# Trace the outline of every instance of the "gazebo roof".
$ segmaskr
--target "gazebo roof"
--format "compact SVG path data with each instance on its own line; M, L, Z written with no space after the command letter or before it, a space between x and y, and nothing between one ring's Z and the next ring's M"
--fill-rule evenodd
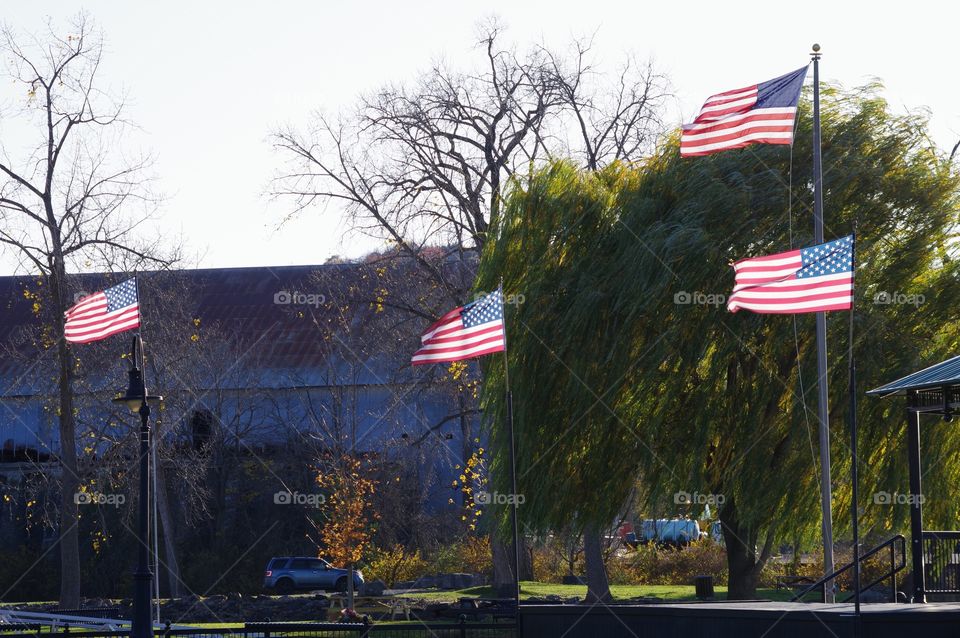
M868 395L878 396L903 395L911 391L915 391L948 388L960 388L960 355L908 375L902 378L867 392Z

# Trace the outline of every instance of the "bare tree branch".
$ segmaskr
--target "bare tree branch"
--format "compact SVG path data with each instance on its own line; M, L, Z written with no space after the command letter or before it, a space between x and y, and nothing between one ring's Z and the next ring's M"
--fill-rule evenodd
M531 164L551 156L570 156L592 170L617 160L637 160L650 150L662 126L660 110L669 89L665 78L651 67L628 59L609 87L592 65L590 41L575 41L570 53L560 53L539 45L523 52L503 44L503 27L495 21L482 25L478 45L483 61L477 70L459 71L437 63L410 85L389 85L361 98L355 112L333 120L319 113L305 132L289 129L275 131L271 139L286 165L271 184L270 195L291 204L290 218L315 206L333 203L352 218L355 230L386 238L416 260L453 301L462 301L465 291L452 289L441 271L417 255L424 245L457 245L464 249L482 249L491 217L496 217L504 184L514 175L527 173Z

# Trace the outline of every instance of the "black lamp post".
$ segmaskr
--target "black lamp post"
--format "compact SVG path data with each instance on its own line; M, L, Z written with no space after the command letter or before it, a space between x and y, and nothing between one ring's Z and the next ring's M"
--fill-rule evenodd
M131 631L131 638L153 638L153 627L150 608L152 575L149 564L148 482L149 466L148 462L150 431L149 424L150 402L161 401L162 397L148 394L144 382L142 369L143 365L143 345L139 333L133 338L132 357L132 367L129 373L129 385L124 396L113 399L114 403L123 403L135 414L139 414L141 422L140 431L139 481L138 562L134 577L133 613Z

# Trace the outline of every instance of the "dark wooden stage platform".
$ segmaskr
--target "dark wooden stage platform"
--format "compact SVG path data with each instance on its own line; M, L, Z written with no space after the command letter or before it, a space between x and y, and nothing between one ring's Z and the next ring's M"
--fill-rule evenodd
M737 601L669 604L559 605L522 605L520 617L523 638L601 638L614 637L659 638L842 638L854 636L854 604L840 604ZM862 604L860 637L868 638L960 638L960 603L897 604L896 603Z

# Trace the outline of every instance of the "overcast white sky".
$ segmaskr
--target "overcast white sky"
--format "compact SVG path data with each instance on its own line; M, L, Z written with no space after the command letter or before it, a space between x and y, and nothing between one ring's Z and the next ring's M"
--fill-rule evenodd
M426 1L406 2L231 2L206 0L202 2L68 2L4 3L3 21L19 30L40 31L45 15L60 21L85 8L105 32L108 48L101 83L130 94L129 117L145 130L144 146L156 153L160 188L167 197L160 212L166 229L185 236L201 267L321 263L333 254L357 256L377 246L369 240L343 235L336 210L314 211L278 231L277 225L286 210L262 195L279 162L265 139L273 127L284 124L305 124L312 109L334 112L352 105L358 94L390 81L404 81L438 58L469 66L477 59L473 48L476 22L495 13L509 26L508 38L522 45L532 41L561 46L573 36L596 33L595 47L601 61L613 68L628 51L654 60L672 79L681 115L689 117L709 94L772 78L806 64L812 42L823 45L822 77L852 86L876 76L886 83L888 100L899 109L927 107L932 115L932 136L942 148L960 140L960 90L952 72L957 60L956 33L959 11L954 3L925 0L910 2L712 2L500 1L478 3ZM0 274L11 274L10 260L1 261Z

